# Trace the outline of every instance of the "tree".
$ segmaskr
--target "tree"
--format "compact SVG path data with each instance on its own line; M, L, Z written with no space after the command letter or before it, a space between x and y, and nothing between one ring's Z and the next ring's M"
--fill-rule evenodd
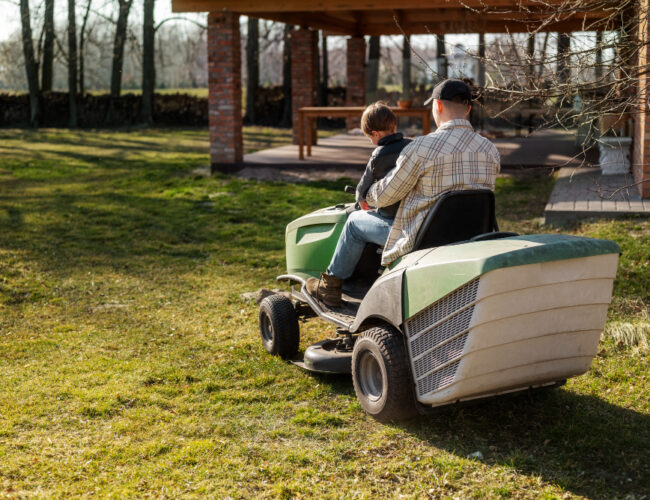
M322 61L322 67L320 87L320 95L319 106L328 106L328 83L329 77L328 44L327 35L321 31L322 53L321 59Z
M485 36L484 32L479 34L478 51L478 59L477 80L476 84L480 87L485 87Z
M247 75L246 117L249 123L253 124L256 122L255 109L256 96L259 85L259 19L248 16L248 31L246 49Z
M113 109L116 101L119 97L121 93L122 75L124 59L124 49L127 37L128 17L133 0L118 0L119 6L114 38L112 60L111 78L109 107L107 112L106 121L110 123L112 120Z
M87 24L89 17L92 0L87 0L86 8L83 19L79 34L78 61L79 59L79 93L84 96L85 93L85 46L87 37L90 33L87 33Z
M68 0L68 83L69 105L69 128L75 128L78 126L76 101L77 97L77 56L76 33L75 0Z
M366 90L369 100L373 101L377 92L378 86L380 52L380 36L371 36L369 41L368 60L366 80Z
M559 33L557 40L557 72L560 82L567 84L570 77L570 59L569 61L570 44L571 38L569 34L565 33Z
M292 95L291 72L291 48L290 39L293 26L288 24L284 26L283 61L283 87L284 105L283 114L281 122L283 126L290 127L292 123Z
M436 46L438 66L438 77L442 80L446 79L448 74L448 63L446 54L446 50L445 35L444 34L440 35L436 35Z
M26 73L29 91L30 109L30 125L37 128L40 118L40 92L38 80L38 64L35 57L31 26L31 22L29 4L29 0L20 0L20 8L22 31L22 39L23 51Z
M54 25L54 0L45 0L44 20L43 29L44 37L42 55L41 78L41 89L43 92L52 90L53 71L54 51L54 40L55 36Z
M404 35L403 39L402 58L402 99L406 100L410 100L411 96L411 55L410 38L408 35Z
M151 124L153 121L153 104L155 84L155 63L154 59L155 51L155 37L154 14L155 0L144 0L143 39L142 66L142 85L141 118L144 123Z
M133 0L118 0L119 6L118 17L116 25L112 60L111 83L110 91L112 98L118 98L121 92L122 73L124 57L124 48L127 36L127 32L128 18Z
M535 34L529 34L527 38L527 45L526 54L528 66L528 71L529 78L533 78L535 73L534 69L535 49Z

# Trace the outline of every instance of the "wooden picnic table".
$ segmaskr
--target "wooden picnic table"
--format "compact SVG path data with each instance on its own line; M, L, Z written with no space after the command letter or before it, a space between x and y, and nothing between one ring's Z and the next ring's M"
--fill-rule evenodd
M298 110L298 135L299 157L300 161L304 159L304 149L306 135L307 156L311 156L311 151L313 135L312 134L316 123L313 121L320 117L335 118L343 117L348 118L360 117L366 108L364 107L303 107ZM406 108L392 107L391 109L397 117L420 117L422 120L423 135L429 134L431 126L431 108Z

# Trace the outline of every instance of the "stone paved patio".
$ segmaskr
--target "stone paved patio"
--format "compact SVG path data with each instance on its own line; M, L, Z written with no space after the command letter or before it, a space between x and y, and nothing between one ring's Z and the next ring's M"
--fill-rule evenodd
M312 147L312 155L304 160L298 160L298 146L290 145L259 151L244 156L244 168L236 173L241 177L290 182L306 182L312 180L332 180L342 177L348 177L355 180L360 177L374 147L363 135L341 134L326 138L319 139L318 145ZM501 155L501 164L503 168L512 168L538 166L560 167L568 165L578 167L582 161L575 144L574 135L561 131L548 130L537 132L528 137L493 139Z
M559 225L586 219L619 217L627 215L650 216L650 199L642 200L631 174L603 176L598 168L581 166L583 159L575 145L574 135L560 131L540 131L528 137L500 139L494 140L501 155L502 168L551 167L560 169L558 178L544 213L545 223ZM299 160L297 146L290 145L249 154L244 157L244 167L236 175L248 178L289 182L306 182L314 180L334 180L345 176L356 182L360 177L373 147L364 136L344 134L318 140L318 145L313 147L313 154L305 160Z
M650 216L650 199L642 200L631 174L609 175L602 175L599 168L576 168L566 167L560 169L559 175L544 213L546 224L562 225L579 220L599 218L609 218L629 215L644 216Z

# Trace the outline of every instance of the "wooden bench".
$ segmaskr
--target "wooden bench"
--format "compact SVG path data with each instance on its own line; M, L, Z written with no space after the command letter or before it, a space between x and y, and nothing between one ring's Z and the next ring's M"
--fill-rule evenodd
M304 146L306 137L307 156L311 156L311 150L314 132L317 124L314 120L320 117L329 118L349 118L360 117L366 108L364 107L303 107L298 110L298 135L299 159L304 161ZM397 117L421 117L422 123L423 135L429 134L431 126L431 108L405 108L393 107L391 109Z

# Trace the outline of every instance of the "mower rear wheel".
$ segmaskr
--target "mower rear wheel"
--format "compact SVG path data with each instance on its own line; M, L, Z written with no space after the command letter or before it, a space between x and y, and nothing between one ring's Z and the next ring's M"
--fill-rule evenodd
M265 348L270 354L277 355L284 359L288 359L294 356L298 352L299 346L299 327L297 314L290 299L281 295L275 294L264 298L260 304L259 317L259 325L262 341Z
M371 328L361 333L354 346L352 357L352 375L355 392L361 405L366 412L377 420L384 422L406 419L417 414L412 381L406 352L400 332L390 326Z

